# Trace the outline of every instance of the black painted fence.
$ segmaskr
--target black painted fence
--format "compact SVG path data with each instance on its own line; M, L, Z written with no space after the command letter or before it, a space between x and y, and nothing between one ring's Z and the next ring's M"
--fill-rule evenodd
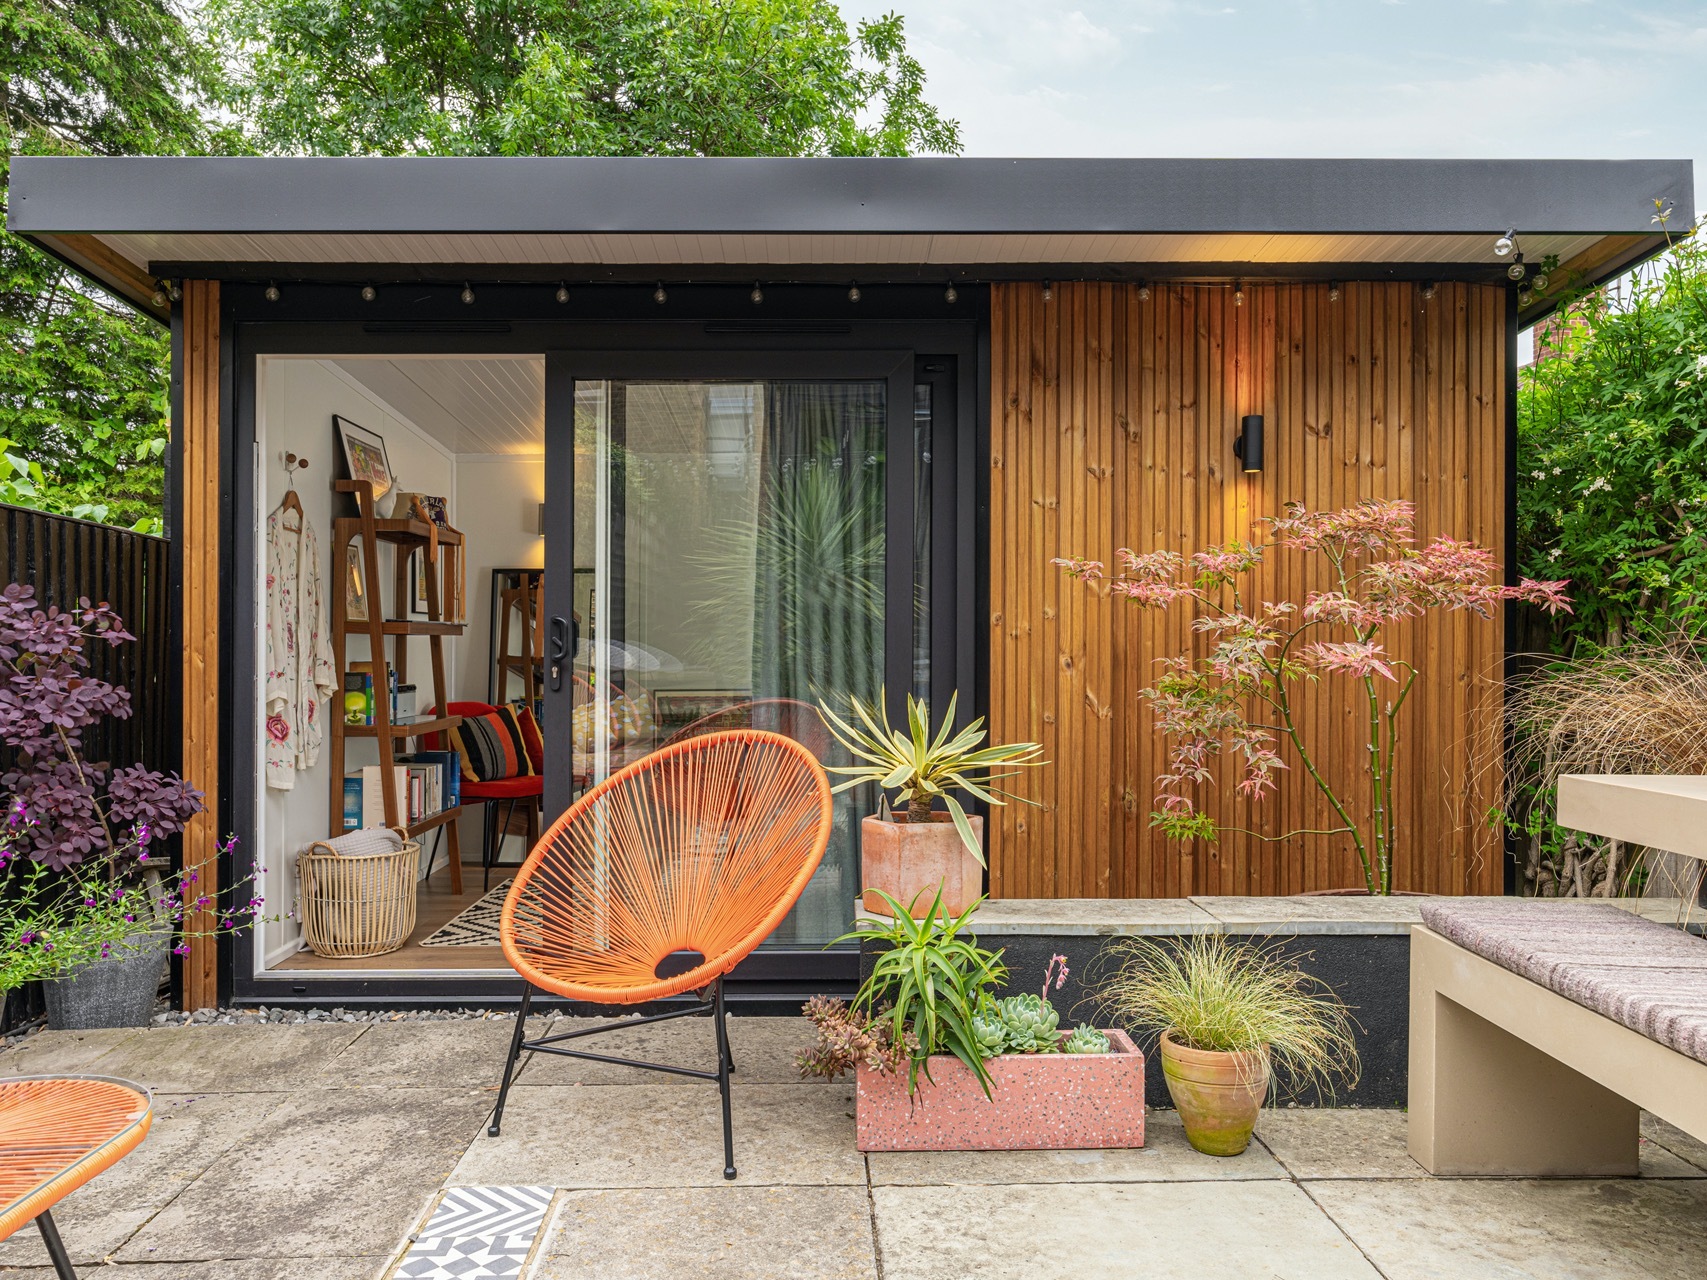
M42 606L74 607L80 599L109 604L137 640L115 646L102 643L89 646L90 676L122 685L130 692L131 716L108 720L84 730L84 757L113 769L140 763L159 769L176 769L178 758L171 732L179 722L169 703L173 687L170 630L169 542L163 538L0 503L0 583L31 584ZM0 1009L0 1033L40 1014L40 994L33 984L6 999ZM0 745L0 770L10 767L12 752Z

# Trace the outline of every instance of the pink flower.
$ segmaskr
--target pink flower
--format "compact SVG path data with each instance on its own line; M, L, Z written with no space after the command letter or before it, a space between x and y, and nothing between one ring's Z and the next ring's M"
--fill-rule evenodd
M266 724L268 734L270 739L275 742L282 743L289 739L289 723L283 715L276 713L268 717Z

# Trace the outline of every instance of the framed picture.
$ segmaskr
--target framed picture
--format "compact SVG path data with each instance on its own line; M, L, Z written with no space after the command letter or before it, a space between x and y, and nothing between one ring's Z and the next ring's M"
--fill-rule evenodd
M425 550L417 549L411 553L411 595L410 612L424 614L428 612L428 581L427 576L429 569Z
M443 529L449 529L446 499L443 497L414 492L399 492L393 514L398 517L408 515L434 524Z
M344 587L345 617L347 621L366 621L368 617L363 568L363 550L360 541L354 539L346 545L347 561Z
M339 437L350 480L368 481L371 485L376 502L390 492L395 483L383 437L339 415L333 415L333 421Z

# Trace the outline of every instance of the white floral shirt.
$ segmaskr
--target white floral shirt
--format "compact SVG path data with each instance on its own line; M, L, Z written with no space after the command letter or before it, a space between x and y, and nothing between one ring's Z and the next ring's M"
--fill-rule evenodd
M316 535L301 513L280 507L267 518L268 565L266 582L268 606L265 640L265 774L268 787L292 790L297 771L316 765L324 736L324 712L319 704L338 691L324 603L321 568Z

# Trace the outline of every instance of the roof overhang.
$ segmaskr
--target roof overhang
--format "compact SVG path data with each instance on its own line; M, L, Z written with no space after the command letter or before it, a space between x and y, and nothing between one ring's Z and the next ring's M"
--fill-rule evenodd
M147 308L156 278L516 280L784 280L1069 277L1502 278L1493 238L1514 228L1530 263L1554 253L1576 278L1602 279L1664 248L1656 203L1687 225L1695 204L1688 160L1192 160L1188 159L78 158L19 157L12 162L9 227Z

